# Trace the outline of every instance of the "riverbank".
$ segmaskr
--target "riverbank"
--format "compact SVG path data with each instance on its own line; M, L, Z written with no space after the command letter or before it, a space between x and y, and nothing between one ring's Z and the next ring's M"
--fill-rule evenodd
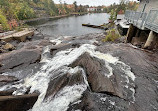
M17 44L17 50L0 55L0 62L1 60L0 71L1 75L0 80L0 99L3 94L3 100L1 103L0 109L2 110L10 108L9 111L27 110L32 109L32 111L42 110L65 111L83 110L92 111L109 111L113 110L115 111L119 110L124 111L148 111L157 110L157 85L158 77L157 72L158 58L157 53L146 52L129 44L125 44L120 41L116 42L101 42L105 37L105 33L98 33L94 34L90 34L74 37L61 37L54 39L47 38L39 34L35 35L32 41L28 41L24 43ZM12 96L12 94L17 96L7 101L7 107L3 104L7 99L8 95ZM27 104L23 104L27 97ZM32 99L34 101L28 101Z
M85 14L85 13L73 13L73 15L76 15L79 17L72 16L74 17L67 17L63 19L61 19L46 21L42 22L43 20L30 23L31 24L40 23L39 26L39 27L35 25L37 31L41 32L41 34L44 34L46 36L54 36L52 35L58 31L56 30L61 31L54 35L58 35L58 34L62 35L62 34L71 36L71 32L74 35L81 35L87 33L103 32L103 30L94 29L86 28L82 27L81 23L83 22L83 19L86 19L87 22L92 21L88 18L96 18L98 16L102 16L102 15L105 17L109 16L106 14L95 14L88 15L90 14L83 16L79 16L77 15L79 14ZM16 50L16 46L14 46L16 42L27 41L31 40L31 35L28 35L31 30L31 32L35 31L34 30L33 28L33 31L30 27L29 31L30 30L29 32L27 30L26 32L21 30L20 32L16 31L18 30L6 32L5 33L1 33L0 35L2 42L1 44L0 42L0 52L2 53L14 50L15 48ZM22 35L19 37L24 40L22 40L18 39L21 41L16 41L17 38L20 38L18 37L13 36L16 35L20 35L15 33L22 33L27 36L22 36ZM100 20L101 21L100 24L104 23L104 21L106 22L106 20L102 19L104 20ZM62 28L64 27L65 29L67 25L69 28L66 30ZM43 32L40 31L43 30L47 31L47 33ZM57 27L57 24L62 25L59 27L58 25ZM43 25L44 27L44 29L40 29L42 28ZM49 29L51 33L50 35L49 33ZM97 22L93 22L94 24ZM78 23L75 22L78 21ZM54 29L57 28L58 27L58 29ZM24 34L27 33L29 33L28 34ZM55 23L55 28L54 26ZM6 47L7 44L7 49ZM65 17L64 15L63 17ZM34 33L30 33L32 34ZM5 45L5 49L4 47Z
M27 20L23 20L22 22L27 24L29 22L39 21L43 20L47 20L58 19L71 16L75 16L73 15L78 16L88 14L87 12L84 12L80 13L74 13L63 15L54 16L50 17L47 17L35 18Z

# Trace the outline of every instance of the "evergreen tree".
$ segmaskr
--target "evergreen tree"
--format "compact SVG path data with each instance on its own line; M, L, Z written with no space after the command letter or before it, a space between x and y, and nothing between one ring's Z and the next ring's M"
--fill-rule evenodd
M77 6L78 8L77 3L75 0L73 4L74 6L75 12L77 12Z

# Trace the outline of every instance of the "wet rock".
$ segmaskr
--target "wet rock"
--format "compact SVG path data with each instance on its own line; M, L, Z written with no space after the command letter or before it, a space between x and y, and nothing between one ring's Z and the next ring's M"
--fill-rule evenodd
M29 76L31 76L38 72L39 71L42 64L39 64L38 62L36 63L35 63L27 65L28 64L17 67L14 68L8 72L6 73L10 76L14 76L19 79L19 80L24 79Z
M158 88L157 90L158 82L158 66L157 68L158 58L157 53L152 53L148 51L145 51L130 45L131 44L109 44L107 45L106 45L98 47L98 50L104 53L108 51L108 52L113 54L115 56L119 57L121 61L125 62L123 63L128 63L128 65L132 68L132 72L134 73L136 77L135 82L136 87L134 97L135 95L135 100L131 107L131 110L129 111L156 111L158 108Z
M5 96L12 95L13 91L0 91L0 96Z
M38 45L41 46L47 46L53 44L48 40L42 40L41 43L40 41Z
M100 46L100 44L96 42L94 42L93 45L98 46Z
M76 84L80 84L84 83L84 79L82 73L82 72L80 69L79 71L73 74L68 73L66 74L59 75L56 77L54 77L50 80L48 89L47 90L46 98L50 98L49 99L54 97L57 93L59 91L66 86L71 86Z
M17 50L7 53L0 55L0 62L1 66L0 69L0 73L4 72L5 70L12 69L19 66L24 65L28 64L26 65L28 65L39 61L41 56L42 50L41 48L37 47L35 48L28 48L30 49L24 48Z
M13 76L1 75L0 76L0 82L14 82L19 80L17 78Z
M31 94L19 96L0 96L0 111L26 111L32 108L38 97L38 94L34 94L36 93L32 94Z
M51 41L47 40L43 39L45 40L38 40L26 42L25 43L23 42L18 43L16 46L18 50L22 48L26 48L25 47L27 48L28 46L35 47L39 47L43 48L43 47L53 44L49 42Z
M78 43L61 43L61 44L54 46L52 46L50 50L50 54L54 56L56 53L62 50L66 50L66 49L79 47L81 45Z
M17 88L10 88L12 89L8 89L1 91L0 92L0 96L9 96L13 94L13 92L17 90ZM6 85L6 82L5 83Z
M104 94L89 92L88 90L84 92L83 96L79 102L73 103L69 105L69 107L68 111L73 111L77 110L86 111L131 111L129 110L130 108L128 102L124 100L117 97L110 96L106 94Z
M105 75L107 72L106 68L103 66L105 65L102 61L92 57L87 53L86 53L82 55L75 61L75 62L70 65L70 67L74 67L79 66L83 67L86 71L87 76L89 85L90 85L92 91L98 93L109 93L109 94L118 96L122 98L124 98L121 87L119 87L119 84L114 84L111 79L105 76Z

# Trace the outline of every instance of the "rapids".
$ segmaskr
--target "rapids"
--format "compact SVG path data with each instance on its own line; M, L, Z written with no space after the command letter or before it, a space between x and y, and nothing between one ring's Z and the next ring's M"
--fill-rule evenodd
M51 111L65 111L67 110L70 103L73 103L77 101L81 98L83 93L89 86L86 75L84 69L77 67L73 68L69 67L70 64L74 62L77 58L86 52L88 52L91 56L99 59L105 62L105 66L108 70L109 73L106 75L108 78L113 75L113 68L108 64L112 64L116 66L121 70L124 75L121 75L127 80L127 84L125 86L127 89L129 84L129 80L130 78L133 82L135 80L135 76L134 75L131 71L130 67L124 63L120 61L118 57L114 57L110 54L109 53L105 54L98 51L96 51L96 46L95 46L91 44L84 44L77 48L72 48L60 51L61 52L56 53L54 57L50 58L47 56L50 52L49 46L48 46L44 48L41 60L42 66L38 72L26 78L21 82L20 83L9 87L15 87L19 90L14 91L13 94L16 95L20 95L24 94L27 90L27 88L30 88L30 92L28 93L32 93L36 91L39 91L40 95L39 95L38 99L32 109L28 110L31 111L44 111L42 110ZM63 75L69 72L69 73L73 74L81 69L84 79L84 83L80 84L75 84L71 86L66 86L62 89L52 98L45 100L45 98L50 80L53 76L53 79L57 78L58 76ZM56 41L57 43L61 43L61 41L59 40L52 40L52 42ZM129 89L133 92L133 99L134 97L134 92L135 92L133 88ZM3 90L7 87L5 86L0 89L1 90Z

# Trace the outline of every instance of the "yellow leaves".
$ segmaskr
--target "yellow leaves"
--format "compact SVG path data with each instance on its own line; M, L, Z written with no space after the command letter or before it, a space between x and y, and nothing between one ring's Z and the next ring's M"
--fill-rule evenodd
M9 28L8 22L5 16L0 9L0 23L2 26L3 30L8 30Z

